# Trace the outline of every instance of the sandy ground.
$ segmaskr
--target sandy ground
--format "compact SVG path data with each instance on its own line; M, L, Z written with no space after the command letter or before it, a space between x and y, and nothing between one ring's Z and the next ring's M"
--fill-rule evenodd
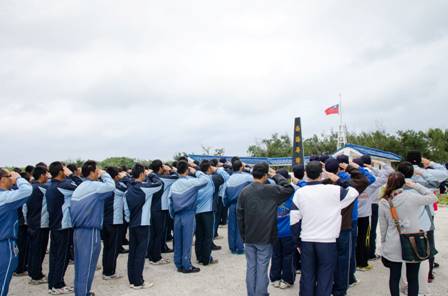
M223 246L223 250L214 253L214 257L219 260L219 264L200 268L202 272L195 274L181 274L176 272L173 264L159 266L155 266L145 263L144 277L147 282L154 282L154 287L144 290L134 291L129 288L126 276L118 280L112 281L104 281L101 277L101 271L96 272L93 289L98 296L139 295L207 295L211 296L218 295L246 295L245 284L245 257L231 254L228 249L226 238L227 228L220 228L220 234L225 237L215 243ZM431 295L444 296L448 294L448 208L441 208L437 214L436 223L436 244L439 251L436 261L442 266L436 270L436 280L430 285ZM350 296L359 295L388 295L388 270L382 266L381 261L373 262L374 270L367 272L358 272L357 276L361 283L348 291ZM35 286L28 285L28 277L14 278L11 283L10 295L28 295L32 296L47 295L47 285ZM299 277L294 286L287 290L281 290L270 287L269 291L273 296L281 295L285 296L298 295L299 285ZM127 254L118 256L118 273L126 275ZM72 284L74 275L74 265L68 267L65 279L68 284ZM47 257L44 266L44 274L48 271ZM193 254L193 263L196 260ZM172 255L167 257L172 259Z

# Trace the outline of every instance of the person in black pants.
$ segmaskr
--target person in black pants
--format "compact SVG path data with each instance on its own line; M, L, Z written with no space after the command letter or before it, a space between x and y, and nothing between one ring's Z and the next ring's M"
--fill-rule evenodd
M371 217L359 217L358 220L358 235L356 253L356 263L358 268L365 268L369 266L368 263L368 257L369 247L367 244L367 238L369 234L369 229L370 225L369 218Z
M154 283L145 283L143 277L144 262L147 253L149 240L150 222L151 217L150 206L152 200L153 194L157 192L162 188L162 182L151 174L147 180L146 177L151 172L146 170L141 164L136 164L133 169L131 174L134 179L130 184L125 194L124 203L125 217L129 224L129 243L128 272L128 277L130 284L130 288L135 289L142 289L152 287Z
M72 173L58 161L50 164L49 169L52 179L46 194L47 209L49 214L50 240L49 272L48 279L49 294L62 294L74 291L73 287L67 287L64 281L64 277L68 264L69 249L72 233L72 229L71 218L68 204L69 205L73 192L77 187L75 183L66 177Z
M400 292L399 285L401 277L402 267L402 263L389 261L383 257L383 261L390 267L389 290L390 289L391 296L400 296ZM408 295L418 295L419 290L419 286L418 275L419 271L420 263L406 263L406 275L408 283Z
M28 264L28 274L31 278L30 283L34 285L43 284L48 282L45 276L42 272L42 265L47 249L49 237L49 228L48 213L46 209L46 205L45 194L48 187L46 183L48 182L47 169L44 167L37 166L33 172L34 181L32 182L33 192L26 203L29 241Z
M14 274L14 276L27 276L27 267L28 245L29 241L28 232L28 227L25 221L23 212L22 207L18 209L19 224L17 244L18 249L19 253L18 259L18 265Z
M369 255L369 259L376 259L380 258L376 256L376 244L377 232L376 232L378 224L378 213L379 207L377 203L372 203L372 211L370 227L370 238Z
M121 278L121 275L116 274L116 267L117 259L122 243L123 221L124 202L123 201L124 194L127 189L127 187L125 183L121 181L125 174L124 172L119 173L117 168L113 167L107 167L106 172L115 180L115 190L109 197L105 199L104 206L104 211L103 228L101 234L104 246L102 262L103 266L103 280L109 280Z

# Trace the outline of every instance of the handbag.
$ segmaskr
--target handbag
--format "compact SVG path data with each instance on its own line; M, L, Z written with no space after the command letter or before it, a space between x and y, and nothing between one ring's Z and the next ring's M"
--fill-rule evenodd
M426 233L421 230L415 233L402 233L398 215L397 210L393 205L392 201L389 197L388 201L390 206L390 212L395 225L400 236L401 247L402 253L402 259L405 261L414 262L418 262L426 260L431 256L431 250L428 238Z

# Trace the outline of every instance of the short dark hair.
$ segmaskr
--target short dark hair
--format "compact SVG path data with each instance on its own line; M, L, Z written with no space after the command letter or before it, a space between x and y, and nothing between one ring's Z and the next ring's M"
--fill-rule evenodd
M78 168L76 164L72 163L70 164L69 165L68 163L67 168L74 173L76 172Z
M304 165L294 165L292 169L293 171L294 177L301 180L302 178L303 180L305 172Z
M339 155L335 158L337 159L339 163L344 163L349 164L349 157L346 155L342 154L340 155Z
M320 161L312 161L307 164L305 169L306 171L307 176L311 179L316 179L321 175L322 171L322 163L321 165Z
M233 156L231 159L231 163L235 162L236 161L241 159L237 156Z
M97 168L97 164L96 162L92 160L89 160L85 162L82 167L82 173L83 177L87 178L89 176L91 172L95 172Z
M34 166L30 165L27 165L25 168L25 172L31 175L34 169Z
M372 160L370 155L362 155L361 158L364 164L370 165L372 164Z
M177 168L178 161L173 161L172 166L173 167Z
M111 167L108 167L106 168L106 172L113 178L115 178L118 174L119 172L117 167L109 166Z
M185 156L180 156L178 159L178 161L186 161L188 164L188 158Z
M158 173L161 168L162 168L163 164L161 160L157 159L155 160L153 160L151 164L151 169L156 173Z
M136 163L132 169L131 174L131 176L134 178L138 178L142 172L143 174L145 170L145 168L142 164L138 163Z
M182 160L180 161L178 161L177 166L177 172L180 174L185 174L183 173L187 172L188 168L188 163L186 161Z
M49 171L52 177L53 178L57 177L62 170L63 172L63 166L62 162L58 161L54 161L56 162L52 162L49 167Z
M407 161L403 161L402 163L401 161L397 167L397 170L405 176L405 178L411 178L414 174L414 169L413 165L409 162Z
M43 175L46 175L47 173L47 169L45 167L41 166L36 166L34 169L32 174L34 179L37 180Z
M215 158L210 160L210 165L216 167L218 164L218 159Z
M406 161L410 162L411 164L420 166L420 167L424 166L422 164L422 156L421 152L416 150L411 150L413 151L409 151L406 156Z
M201 171L205 173L207 172L211 165L209 160L202 160L200 164L199 165Z
M321 162L325 163L330 157L329 155L325 154L321 155L319 158L320 162Z
M45 168L48 169L48 168L47 164L43 162L40 162L36 164L36 167L40 166Z
M252 174L255 179L260 179L267 175L269 171L269 165L265 162L261 162L263 163L258 163L253 167Z
M240 170L243 165L241 161L239 159L232 162L232 170L235 171L235 172Z
M276 173L282 176L286 179L290 179L291 177L288 171L289 170L287 170L283 168L282 168L278 170L277 169Z
M354 157L353 162L357 164L361 167L365 166L364 165L364 162L362 158L355 158Z

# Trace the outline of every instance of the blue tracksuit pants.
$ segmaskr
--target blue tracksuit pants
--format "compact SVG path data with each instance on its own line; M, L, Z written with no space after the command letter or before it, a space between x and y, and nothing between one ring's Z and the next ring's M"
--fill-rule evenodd
M244 252L244 246L241 238L240 235L237 223L236 210L236 203L232 203L229 207L228 222L228 238L229 248L232 253L243 254Z
M0 241L0 254L2 254L0 257L0 296L5 296L8 294L9 286L13 273L16 269L18 265L18 251L15 240L8 239L10 240L6 240Z
M188 270L192 268L191 259L191 251L193 236L195 229L195 211L185 211L187 212L176 213L174 217L174 262L177 268L181 268L185 270Z
M87 296L91 289L99 255L101 248L101 243L100 230L93 228L75 228L73 237L75 258L75 296Z

